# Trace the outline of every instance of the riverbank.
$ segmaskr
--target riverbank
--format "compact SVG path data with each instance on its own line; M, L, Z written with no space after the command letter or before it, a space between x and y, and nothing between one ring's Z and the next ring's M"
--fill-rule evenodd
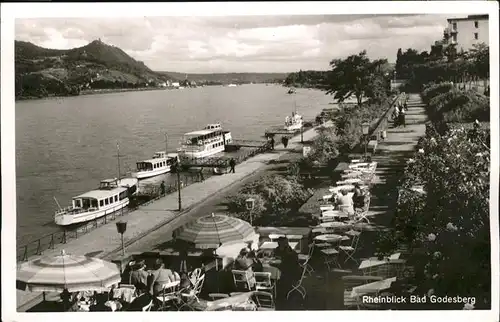
M286 150L281 144L277 144L274 151L258 155L243 162L236 167L236 174L231 174L211 177L203 182L197 183L184 188L181 192L184 211L180 212L176 211L178 204L177 194L170 194L158 200L120 218L128 223L128 227L124 237L127 248L140 241L151 240L152 233L164 227L172 229L181 225L192 218L194 208L202 203L207 202L216 197L223 197L233 191L240 184L251 176L265 169L268 162L278 159L291 151L301 147L299 135L291 139ZM116 255L120 250L120 237L117 233L114 221L92 231L76 240L72 240L66 244L60 244L42 254L50 257L59 254L63 248L69 254L93 256L107 259ZM17 303L18 311L24 311L42 300L41 294L25 292L17 290ZM316 127L302 133L304 141L309 141L317 135ZM206 214L206 208L202 207L204 213Z
M146 87L144 88L128 88L106 89L100 89L84 90L79 93L79 95L72 95L62 96L52 95L45 97L16 97L15 101L36 100L40 100L50 98L59 98L79 96L88 95L105 94L110 93L131 92L144 91L167 90L175 89L177 88L168 88Z

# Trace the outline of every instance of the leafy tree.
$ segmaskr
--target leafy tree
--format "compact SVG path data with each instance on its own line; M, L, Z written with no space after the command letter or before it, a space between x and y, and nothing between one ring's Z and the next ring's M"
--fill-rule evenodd
M484 79L489 77L489 46L483 43L474 44L472 49L470 51L470 58L472 59L474 68L473 70L475 71L477 76Z
M380 69L382 65L386 64L388 60L382 59L371 61L366 54L365 50L356 55L351 55L344 59L334 59L329 63L332 69L329 75L327 86L327 94L331 94L339 102L343 102L350 97L355 95L358 105L362 104L364 98L369 97L373 92L373 82L376 77L381 77Z

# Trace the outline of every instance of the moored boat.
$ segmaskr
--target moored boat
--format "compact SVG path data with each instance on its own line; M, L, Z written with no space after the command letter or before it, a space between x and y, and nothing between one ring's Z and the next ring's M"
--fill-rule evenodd
M303 119L301 115L296 112L292 112L292 116L291 117L287 116L285 119L285 124L284 129L288 131L295 131L300 130L303 126Z
M232 142L231 132L223 130L220 123L215 123L213 124L209 124L202 130L190 132L185 134L180 148L178 150L179 158L201 158L210 156L224 151L227 144L231 144Z
M172 166L178 161L178 155L175 153L168 153L165 151L159 151L154 154L152 159L146 160L141 161L136 163L137 171L132 173L133 178L142 179L147 178L159 175L166 173L170 171Z
M120 180L116 179L110 179L102 180L98 189L90 191L72 198L72 206L56 211L54 220L57 225L66 226L74 224L86 222L120 210L128 206L131 189L137 188L137 182L134 186L132 177Z

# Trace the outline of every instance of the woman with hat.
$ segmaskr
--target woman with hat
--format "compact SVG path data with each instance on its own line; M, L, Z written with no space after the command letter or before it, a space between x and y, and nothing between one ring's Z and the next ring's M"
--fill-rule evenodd
M132 270L130 274L130 279L129 284L136 285L140 283L147 285L147 282L148 274L145 269L146 267L145 262L143 259L142 261L136 262L134 266L133 265Z

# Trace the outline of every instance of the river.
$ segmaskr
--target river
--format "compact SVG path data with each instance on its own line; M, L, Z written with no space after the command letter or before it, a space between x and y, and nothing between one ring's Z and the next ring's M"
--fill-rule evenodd
M265 128L282 124L286 115L290 114L296 107L306 120L311 120L324 108L331 107L332 98L317 90L297 89L297 94L287 95L285 86L254 84L235 87L206 87L177 90L127 92L16 102L16 117L17 244L21 245L59 229L53 222L53 213L57 208L55 196L63 208L69 204L73 196L94 189L101 179L117 176L116 144L120 146L121 173L133 170L137 161L150 158L154 152L165 149L165 132L168 136L169 150L176 150L183 133L203 128L208 123L220 122L225 129L231 130L233 139L262 140Z

